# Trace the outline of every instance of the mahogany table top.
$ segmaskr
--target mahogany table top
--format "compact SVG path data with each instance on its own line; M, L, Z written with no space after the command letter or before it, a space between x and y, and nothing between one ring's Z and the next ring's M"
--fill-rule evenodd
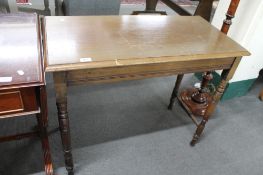
M31 86L36 85L43 84L43 74L42 61L40 51L38 18L36 14L28 14L20 13L18 14L0 14L0 89L11 88L16 88L24 86Z

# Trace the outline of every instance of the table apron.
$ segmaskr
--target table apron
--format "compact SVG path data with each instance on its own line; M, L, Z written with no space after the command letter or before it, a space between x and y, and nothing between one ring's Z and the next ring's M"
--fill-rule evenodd
M167 76L179 74L200 72L216 70L229 69L234 62L235 58L222 58L220 59L209 59L205 60L185 61L168 62L162 63L143 64L124 66L120 66L101 68L97 68L77 70L71 70L66 72L68 86L85 84L102 83L116 82L120 81L141 79L157 77Z

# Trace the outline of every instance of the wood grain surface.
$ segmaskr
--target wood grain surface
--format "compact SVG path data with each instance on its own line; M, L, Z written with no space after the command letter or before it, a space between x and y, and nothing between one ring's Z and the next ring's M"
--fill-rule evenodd
M64 17L45 17L45 28L44 35L45 45L46 71L54 72L55 71L70 70L90 68L96 68L145 64L179 61L184 61L203 60L213 58L227 58L250 55L248 51L222 33L200 17L194 16L156 16L108 16Z

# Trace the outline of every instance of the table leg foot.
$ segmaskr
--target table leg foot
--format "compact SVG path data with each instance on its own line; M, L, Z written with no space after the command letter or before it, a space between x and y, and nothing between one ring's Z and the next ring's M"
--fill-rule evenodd
M207 124L208 118L204 119L203 119L200 124L199 124L193 137L191 142L190 143L191 146L195 146L195 145L199 139L205 127L206 122Z
M58 112L59 117L59 121L61 136L63 147L65 162L66 168L68 172L68 174L74 174L73 157L72 158L71 147L71 139L70 135L69 122L67 110L67 104L65 103L57 103Z
M191 146L195 146L195 145L197 142L199 138L195 133L192 140L190 143Z
M41 120L41 116L38 116L38 121L40 133L41 142L43 151L44 158L45 170L46 175L53 175L53 167L52 163L51 156L50 148L48 138L47 129L43 124Z

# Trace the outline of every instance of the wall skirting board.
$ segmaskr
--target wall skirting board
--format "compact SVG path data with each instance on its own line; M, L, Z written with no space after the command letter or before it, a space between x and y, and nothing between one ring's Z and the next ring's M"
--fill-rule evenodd
M228 84L224 93L221 99L222 101L234 98L235 97L240 97L246 95L247 93L250 89L253 84L256 80L257 79L247 79L249 80L245 80L233 82L228 83ZM213 80L210 82L216 87L217 87L221 79L220 75L216 72L213 72ZM201 82L202 78L202 73L196 73L195 75Z

